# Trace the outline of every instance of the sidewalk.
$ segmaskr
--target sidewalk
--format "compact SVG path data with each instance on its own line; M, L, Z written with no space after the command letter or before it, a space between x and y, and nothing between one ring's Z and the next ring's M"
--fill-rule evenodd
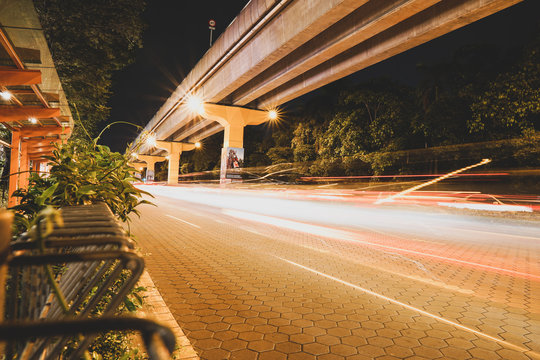
M187 337L177 323L163 299L147 271L144 271L139 281L138 285L146 288L147 290L141 294L145 300L143 308L140 312L146 316L154 319L170 327L176 336L177 348L173 354L172 358L179 360L200 360Z

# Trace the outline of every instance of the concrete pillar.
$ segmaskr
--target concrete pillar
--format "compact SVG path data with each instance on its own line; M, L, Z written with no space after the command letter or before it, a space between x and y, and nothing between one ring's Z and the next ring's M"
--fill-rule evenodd
M11 207L17 205L18 199L12 196L13 192L18 189L19 185L19 168L20 158L19 160L21 143L20 138L20 132L14 130L12 133L11 147L10 160L10 170L8 192L8 206Z
M177 184L178 182L179 170L179 164L180 160L181 152L173 152L169 154L168 171L168 178L167 183L170 184Z
M270 120L268 112L266 111L250 109L232 106L204 103L204 117L219 122L224 128L224 139L221 159L220 182L223 183L234 181L241 181L241 176L235 169L242 166L244 160L243 137L243 131L245 126L250 125L258 125Z
M20 165L19 168L20 169L19 186L21 188L28 188L30 172L30 161L28 151L29 147L27 142L23 141L21 144Z
M169 159L168 166L168 184L178 184L179 168L180 155L184 151L189 151L195 149L195 144L189 143L175 142L156 140L156 147L167 151Z
M155 164L156 162L160 162L165 160L165 157L161 156L147 155L137 155L138 159L142 161L146 162L147 166L146 167L146 180L149 181L154 181L155 169Z
M40 160L33 160L32 163L32 169L30 169L34 172L37 172L39 175L41 162Z

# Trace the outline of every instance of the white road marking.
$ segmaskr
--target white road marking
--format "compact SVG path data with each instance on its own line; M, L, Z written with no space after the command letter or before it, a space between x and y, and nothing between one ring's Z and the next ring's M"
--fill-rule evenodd
M197 225L184 220L171 215L166 214L166 216L174 219L189 225L200 229L200 226Z
M407 309L425 316L429 317L479 336L496 342L509 348L525 353L525 354L535 358L540 359L540 354L524 347L513 344L501 339L484 333L436 315L397 300L375 292L371 290L364 288L346 281L294 262L277 256L275 257L290 264L345 285L361 291L365 293L387 301L394 304L401 306Z

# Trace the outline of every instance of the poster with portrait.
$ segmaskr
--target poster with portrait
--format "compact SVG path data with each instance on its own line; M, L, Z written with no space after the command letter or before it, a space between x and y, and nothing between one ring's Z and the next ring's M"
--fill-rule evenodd
M241 169L244 164L244 148L226 147L228 148L222 148L221 164L220 179L241 179Z

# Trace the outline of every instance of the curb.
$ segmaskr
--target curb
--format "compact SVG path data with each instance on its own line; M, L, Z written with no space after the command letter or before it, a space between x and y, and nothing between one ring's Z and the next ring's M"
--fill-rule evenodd
M191 344L189 340L179 326L163 299L159 291L152 280L148 272L145 270L141 276L138 285L146 288L146 291L141 293L145 300L142 311L141 312L148 317L150 317L170 327L176 336L177 348L171 356L171 358L181 360L198 360L200 359Z

